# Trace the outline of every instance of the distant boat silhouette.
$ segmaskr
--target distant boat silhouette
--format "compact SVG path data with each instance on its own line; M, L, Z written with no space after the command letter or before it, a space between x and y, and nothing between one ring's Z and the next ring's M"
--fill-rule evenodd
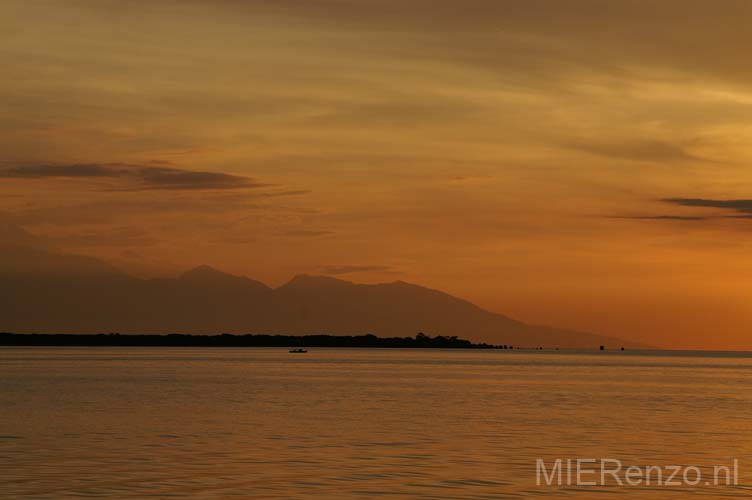
M305 349L300 348L298 349L293 349L288 352L290 353L305 353L309 352Z

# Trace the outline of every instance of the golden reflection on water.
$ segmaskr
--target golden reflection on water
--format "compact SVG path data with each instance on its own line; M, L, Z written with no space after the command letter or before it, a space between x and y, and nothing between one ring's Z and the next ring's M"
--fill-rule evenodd
M752 467L752 358L739 355L532 352L315 349L305 355L291 355L282 349L203 349L9 348L0 350L0 498L19 499L101 498L396 499L476 499L554 496L595 499L605 495L643 499L683 498L690 492L702 498L748 498L751 494L748 467ZM629 465L684 464L706 468L739 460L740 485L736 487L698 485L694 487L536 486L537 458L551 461L560 458L615 458Z

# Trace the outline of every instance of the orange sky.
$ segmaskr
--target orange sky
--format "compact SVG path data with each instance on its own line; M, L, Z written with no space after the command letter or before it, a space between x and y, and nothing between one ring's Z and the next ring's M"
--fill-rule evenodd
M752 349L752 313L747 305L752 287L752 200L752 115L751 2L636 1L370 0L69 1L5 0L0 7L0 217L54 243L60 250L100 256L142 276L169 273L204 263L276 285L299 273L326 273L361 282L404 280L438 288L525 321L593 331L666 346Z

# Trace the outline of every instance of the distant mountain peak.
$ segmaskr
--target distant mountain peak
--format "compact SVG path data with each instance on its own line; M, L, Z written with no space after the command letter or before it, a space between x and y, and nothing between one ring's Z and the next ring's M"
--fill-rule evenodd
M343 280L327 276L304 274L298 274L289 281L280 287L280 289L306 289L323 287L344 286L353 285L353 283L348 281Z
M232 275L218 270L208 265L203 264L193 268L183 273L180 277L182 279L209 279L236 278Z
M0 246L14 246L27 247L37 249L47 249L48 246L44 240L32 234L26 230L18 226L0 221Z
M258 281L242 276L236 276L216 269L208 265L203 264L191 269L179 276L179 280L186 282L192 282L197 283L223 285L228 284L242 286L250 286L257 288L269 289L268 286Z
M138 332L233 333L263 333L351 335L369 332L386 337L403 337L425 332L431 335L460 336L479 342L520 346L594 347L600 345L633 347L633 343L586 333L529 325L483 309L467 301L440 291L401 281L377 284L359 284L327 276L300 274L276 290L251 279L222 272L207 265L198 266L177 277L146 280L128 276L91 257L59 254L20 247L0 246L0 296L11 298L0 302L0 330L21 332L48 331L80 333L110 331ZM7 233L23 238L23 234L12 228Z

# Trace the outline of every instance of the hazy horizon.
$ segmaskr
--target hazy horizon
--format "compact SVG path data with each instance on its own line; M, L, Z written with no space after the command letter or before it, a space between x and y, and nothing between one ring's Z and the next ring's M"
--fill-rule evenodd
M23 333L90 333L116 332L159 334L173 333L214 334L222 332L243 333L275 333L304 335L318 332L337 335L376 333L379 337L408 336L425 331L430 335L457 336L475 342L521 346L525 348L595 348L604 344L613 349L618 347L723 351L752 351L750 347L694 344L685 339L668 343L660 337L636 341L633 335L603 336L600 332L564 329L557 325L511 317L504 311L479 309L465 298L406 281L398 274L388 281L360 283L347 273L321 270L322 274L299 273L278 284L268 284L247 275L235 275L205 264L178 272L151 276L129 272L100 258L62 252L56 245L17 226L0 226L0 270L5 292L14 299L1 309L0 331ZM297 296L295 301L269 304L264 291L280 293L297 288L308 290L306 296ZM377 299L370 293L360 297L352 292L383 288L392 302ZM309 309L320 316L319 320L298 316L300 308ZM394 295L403 285L419 294L415 297ZM455 316L444 316L449 303L463 306ZM253 318L268 313L270 307L279 314L260 323ZM43 297L59 291L58 299L42 300L36 290L47 288ZM202 311L214 319L194 316L187 311ZM17 314L21 310L35 309L36 315ZM392 322L383 323L379 316L392 317ZM354 317L349 314L349 307L357 311ZM336 293L322 303L332 290ZM145 300L140 308L132 305ZM42 323L31 318L46 318ZM330 311L324 304L336 306ZM125 301L115 297L131 297Z

